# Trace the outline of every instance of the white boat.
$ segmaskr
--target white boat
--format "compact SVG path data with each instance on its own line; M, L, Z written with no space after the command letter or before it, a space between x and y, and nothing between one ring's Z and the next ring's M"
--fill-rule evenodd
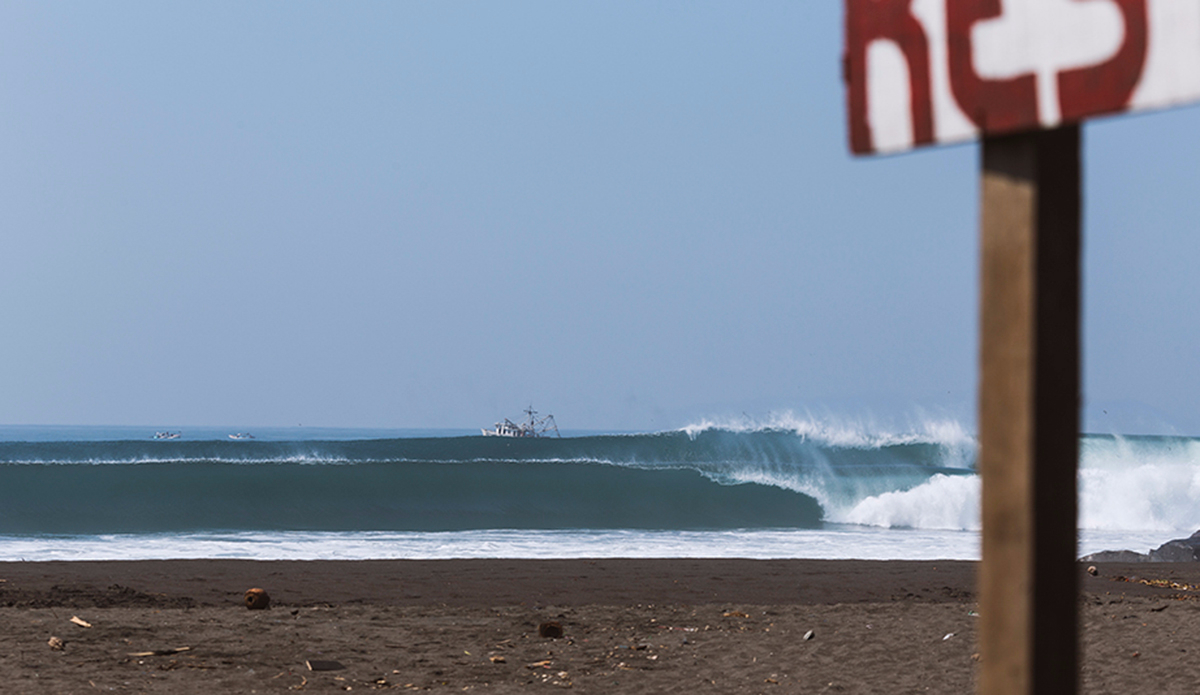
M239 433L229 434L228 437L233 440L250 440L255 438L251 433Z
M560 437L553 415L547 415L539 419L531 406L524 411L528 417L524 423L515 423L507 418L500 422L496 423L493 429L482 429L482 435L487 436L512 437L525 437L534 438L551 436L551 431L555 437Z
M182 432L173 432L161 431L154 434L153 439L158 440L172 440L182 438Z

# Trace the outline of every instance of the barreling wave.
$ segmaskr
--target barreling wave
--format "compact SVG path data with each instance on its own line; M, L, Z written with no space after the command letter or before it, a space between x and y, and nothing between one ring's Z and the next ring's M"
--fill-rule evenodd
M971 455L958 445L918 438L884 444L866 441L831 443L808 432L768 427L751 430L707 427L661 433L544 439L466 437L328 441L188 441L0 442L0 533L90 533L207 530L415 530L621 528L660 529L805 528L821 526L831 509L843 508L864 497L918 485L934 474L966 474Z
M706 423L672 432L542 439L451 437L321 441L73 441L0 443L0 534L57 533L65 534L185 532L207 530L258 531L458 531L482 529L664 529L816 528L828 523L897 528L968 530L979 528L979 479L974 473L975 441L953 422L932 422L900 434L803 420L777 419L767 423ZM1081 526L1098 529L1174 529L1200 526L1200 442L1186 438L1084 437L1081 471Z

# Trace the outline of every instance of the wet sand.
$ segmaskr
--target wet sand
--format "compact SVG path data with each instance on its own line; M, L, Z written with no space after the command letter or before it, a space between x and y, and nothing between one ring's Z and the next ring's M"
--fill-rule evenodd
M978 666L973 563L778 560L513 560L260 562L235 560L0 563L0 690L6 693L74 693L115 692L191 693L391 690L498 693L568 689L590 693L925 693L970 693ZM1082 575L1083 693L1195 693L1200 674L1200 568L1190 564L1099 565L1099 577ZM242 608L242 593L251 586L263 587L273 599L269 611ZM550 620L562 624L563 638L541 638L537 626ZM310 671L307 661L337 661L341 670ZM66 642L60 651L46 644L52 636ZM76 616L92 627L71 623Z

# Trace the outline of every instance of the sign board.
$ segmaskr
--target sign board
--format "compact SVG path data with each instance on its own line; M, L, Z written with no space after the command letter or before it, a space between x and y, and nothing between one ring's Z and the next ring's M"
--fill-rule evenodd
M844 73L848 84L850 147L855 154L896 152L927 144L971 140L983 134L999 134L1076 123L1092 115L1158 108L1200 99L1200 0L846 0Z

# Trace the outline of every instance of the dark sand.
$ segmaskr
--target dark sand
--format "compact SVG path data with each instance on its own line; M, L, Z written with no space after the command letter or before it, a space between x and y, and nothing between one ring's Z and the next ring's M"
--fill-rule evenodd
M196 693L370 690L374 689L491 692L575 690L590 693L969 693L978 667L973 562L660 560L262 562L203 560L185 561L0 563L0 693L93 693L98 691ZM1082 577L1083 692L1089 693L1197 693L1200 685L1200 563L1139 565L1100 564L1100 577ZM273 606L265 612L242 608L242 593L254 585L268 590ZM551 619L563 624L563 639L539 638L537 624ZM312 672L306 660L340 661L342 670ZM183 648L190 650L147 657L129 654ZM52 635L67 642L60 652L46 644ZM69 622L74 615L92 624L89 629Z

